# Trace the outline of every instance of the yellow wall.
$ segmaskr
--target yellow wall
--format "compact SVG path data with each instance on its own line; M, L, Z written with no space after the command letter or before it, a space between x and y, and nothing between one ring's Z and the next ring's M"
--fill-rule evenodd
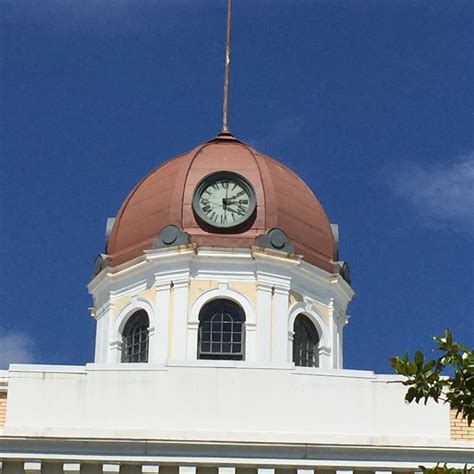
M211 289L218 288L219 282L214 280L194 280L190 282L189 295L189 308L202 293ZM252 282L246 282L232 281L228 283L229 287L245 296L251 303L253 307L256 307L256 285Z
M5 391L0 391L0 427L4 426L6 419L7 399L7 392Z
M302 295L292 290L290 290L289 295L289 303L290 307L297 303L299 303L303 301L303 299Z
M131 300L131 296L125 296L125 297L118 299L114 301L113 310L113 317L117 317L124 308L129 304ZM153 305L156 292L156 289L151 288L147 289L141 291L138 295L138 297L146 300Z
M466 419L462 419L460 414L456 417L457 410L451 410L450 415L451 434L451 438L457 440L474 441L474 423L469 426Z

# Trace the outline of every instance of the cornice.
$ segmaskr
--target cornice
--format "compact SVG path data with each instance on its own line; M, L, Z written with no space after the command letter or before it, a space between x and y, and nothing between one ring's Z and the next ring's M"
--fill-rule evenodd
M6 461L33 459L37 462L78 462L121 463L229 466L260 466L320 468L324 467L348 469L365 468L418 470L420 464L435 464L441 459L452 467L464 468L465 463L472 463L472 443L459 441L442 440L429 442L422 438L383 439L379 440L365 436L322 436L320 442L241 441L221 440L206 441L202 440L148 439L139 433L134 438L84 436L64 435L35 436L15 435L15 429L9 429L8 434L4 433L1 437L0 458Z

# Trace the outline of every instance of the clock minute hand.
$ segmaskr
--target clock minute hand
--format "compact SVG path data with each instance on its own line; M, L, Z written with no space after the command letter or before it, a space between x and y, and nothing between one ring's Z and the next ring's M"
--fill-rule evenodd
M232 200L237 198L245 194L245 191L241 191L239 192L233 196L232 196L229 198L227 198L227 201L232 201Z

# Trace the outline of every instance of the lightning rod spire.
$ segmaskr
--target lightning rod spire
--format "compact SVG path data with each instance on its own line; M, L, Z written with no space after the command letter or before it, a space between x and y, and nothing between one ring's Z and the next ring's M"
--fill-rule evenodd
M227 17L226 42L225 60L224 83L223 110L223 118L222 129L221 134L227 135L231 133L228 124L229 102L230 71L230 61L231 39L231 29L232 7L232 0L228 0Z

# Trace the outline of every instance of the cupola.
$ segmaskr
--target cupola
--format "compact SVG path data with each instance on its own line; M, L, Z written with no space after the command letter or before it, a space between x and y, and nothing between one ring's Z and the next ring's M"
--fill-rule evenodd
M301 178L283 164L263 154L234 136L228 125L231 0L228 9L222 132L217 137L165 162L143 179L128 195L115 218L107 221L106 254L98 255L89 288L94 300L92 315L97 321L95 362L126 365L134 364L189 365L197 369L214 364L227 367L277 367L290 370L300 367L315 369L342 368L342 333L348 318L346 311L352 295L347 263L338 261L338 228L332 225L317 198Z
M336 244L327 215L316 197L304 181L286 166L263 154L241 141L228 135L216 138L200 145L188 152L170 159L154 170L135 187L124 202L116 218L107 243L107 251L111 266L115 267L142 255L144 251L160 245L160 233L169 226L174 226L189 236L189 242L201 247L240 248L250 248L268 240L275 250L291 249L291 253L301 255L305 261L328 272L334 272L337 258ZM217 187L214 193L207 194L210 200L206 205L206 195L198 196L199 184ZM278 229L286 236L290 246L284 247L286 238L261 239L274 229ZM167 243L174 246L176 239L171 236ZM225 197L224 188L219 186L230 186Z
M179 362L208 364L215 360L232 364L278 364L285 367L298 366L332 368L342 368L342 330L347 321L346 308L353 295L348 276L347 265L338 261L337 236L317 198L303 180L287 167L228 134L222 135L166 162L147 175L126 198L114 222L107 241L107 254L98 259L94 278L88 287L95 298L93 315L97 320L96 362L119 363Z

